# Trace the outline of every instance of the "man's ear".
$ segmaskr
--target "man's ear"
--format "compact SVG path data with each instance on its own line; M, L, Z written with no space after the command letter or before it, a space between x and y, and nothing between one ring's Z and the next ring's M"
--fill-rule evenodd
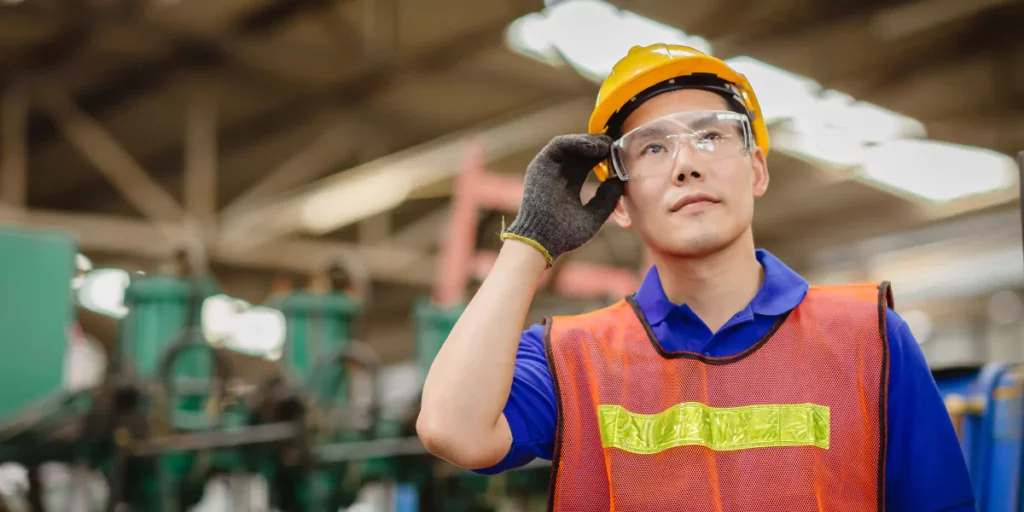
M632 225L632 221L630 216L625 207L626 196L621 196L615 208L610 217L622 228L629 229Z
M755 198L760 198L766 193L770 180L765 156L760 147L755 147L752 153L752 167L753 173L752 190Z

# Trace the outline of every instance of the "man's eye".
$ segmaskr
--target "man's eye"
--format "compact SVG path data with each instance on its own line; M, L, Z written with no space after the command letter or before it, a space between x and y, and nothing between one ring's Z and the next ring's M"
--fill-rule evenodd
M659 143L651 143L646 145L641 152L643 154L655 154L666 151L665 145Z

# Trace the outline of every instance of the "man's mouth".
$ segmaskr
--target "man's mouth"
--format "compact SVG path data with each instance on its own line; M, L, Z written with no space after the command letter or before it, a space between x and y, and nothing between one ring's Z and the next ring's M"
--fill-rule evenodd
M714 204L719 202L715 197L705 193L697 192L683 194L673 202L671 206L670 211L674 213L683 210L684 208L688 210L695 209L708 204Z

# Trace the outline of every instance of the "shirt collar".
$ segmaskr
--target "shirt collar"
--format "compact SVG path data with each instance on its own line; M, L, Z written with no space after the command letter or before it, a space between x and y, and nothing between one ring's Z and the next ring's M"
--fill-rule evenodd
M809 285L807 281L768 251L760 249L756 251L757 259L764 269L764 280L762 286L749 305L753 314L765 316L779 316L795 308L803 299L807 292ZM650 324L660 323L675 309L680 306L671 302L666 296L656 267L651 267L634 297Z

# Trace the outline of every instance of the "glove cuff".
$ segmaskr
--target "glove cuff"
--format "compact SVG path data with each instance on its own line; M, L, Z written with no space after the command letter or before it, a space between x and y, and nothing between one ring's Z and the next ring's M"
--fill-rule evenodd
M513 239L527 244L535 248L545 257L548 267L552 266L554 260L559 254L554 254L547 248L551 244L545 244L539 235L546 232L550 228L548 220L542 216L533 216L521 210L513 223L506 229L504 225L504 219L502 219L502 229L500 237L503 240Z
M506 240L510 239L519 241L527 244L538 250L545 258L547 266L551 267L553 263L552 255L538 242L532 239L523 236L508 232L501 233L501 240Z

